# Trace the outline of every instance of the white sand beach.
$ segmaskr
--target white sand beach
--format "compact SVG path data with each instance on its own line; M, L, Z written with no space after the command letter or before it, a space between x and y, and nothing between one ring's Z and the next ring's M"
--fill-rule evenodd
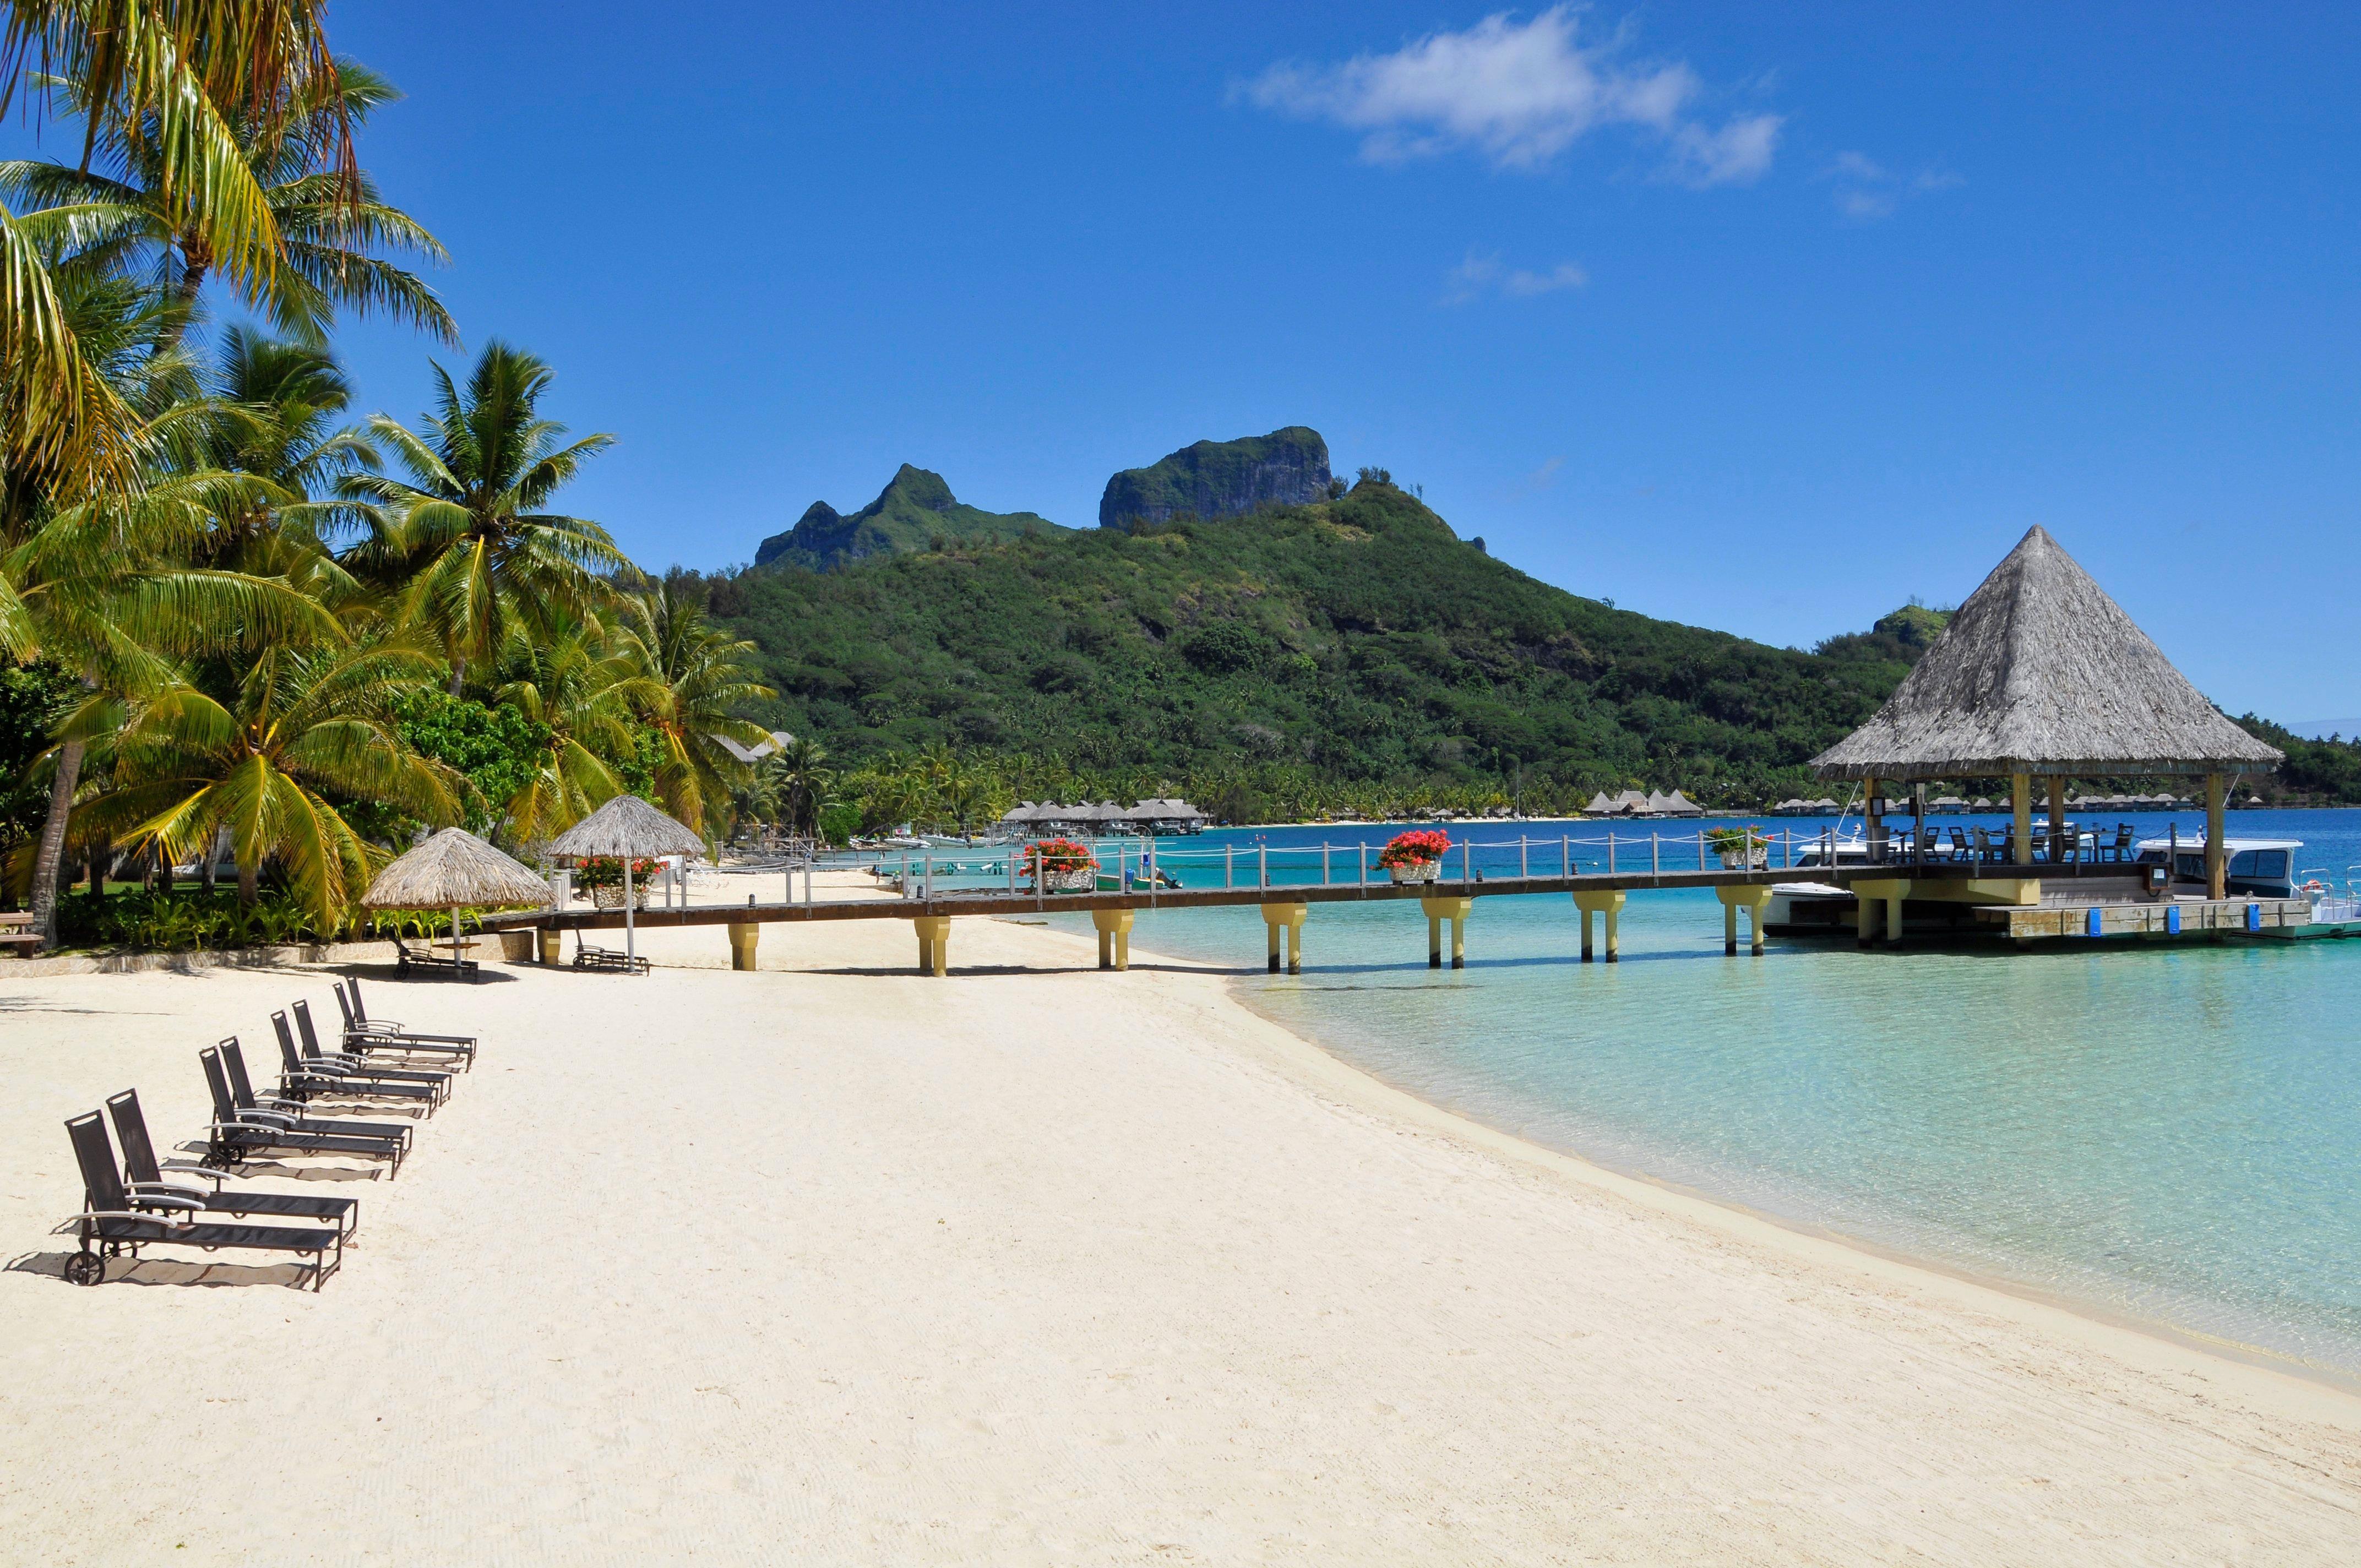
M1475 1128L1378 1085L1250 1014L1214 975L1153 963L1103 975L1084 941L1017 924L961 920L947 981L917 977L901 922L765 929L761 974L731 974L719 928L646 938L664 968L643 980L500 964L482 985L367 983L380 1013L482 1035L483 1055L396 1180L337 1184L365 1196L360 1241L316 1297L251 1260L145 1264L94 1289L65 1285L49 1228L81 1199L61 1121L135 1085L160 1140L192 1138L206 1119L197 1048L232 1032L272 1059L267 1013L300 995L333 1016L325 973L280 970L12 979L0 963L0 1229L16 1266L0 1275L0 1541L20 1563L2350 1563L2361 1547L2361 1399L1775 1227Z

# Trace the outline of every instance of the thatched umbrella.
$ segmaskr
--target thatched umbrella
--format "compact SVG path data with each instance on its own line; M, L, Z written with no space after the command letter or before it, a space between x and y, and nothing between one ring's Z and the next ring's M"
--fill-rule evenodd
M549 884L530 869L486 841L458 828L445 828L389 863L374 879L359 901L363 907L377 909L450 908L455 962L462 956L459 911L462 905L544 905L550 901Z
M619 795L549 842L546 851L555 858L620 858L622 868L622 897L626 926L627 959L635 959L635 927L630 870L634 858L705 853L706 844L695 832L647 802L631 795Z

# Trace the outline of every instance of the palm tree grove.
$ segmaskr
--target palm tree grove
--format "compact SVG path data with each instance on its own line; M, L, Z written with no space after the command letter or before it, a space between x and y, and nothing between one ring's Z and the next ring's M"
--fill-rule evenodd
M707 621L703 598L642 575L598 521L566 511L568 484L615 440L559 420L556 371L525 347L487 334L475 354L421 269L448 261L436 237L382 192L361 160L369 116L400 95L390 82L328 47L319 4L238 6L124 3L13 5L0 50L17 111L61 132L71 156L0 162L0 351L6 355L0 536L0 844L9 903L29 908L44 941L233 942L345 931L373 869L428 828L460 824L520 850L543 843L618 793L637 792L708 834L775 792L723 743L764 740L742 711L764 696L744 645ZM410 416L357 411L335 344L339 323L362 316L413 327L434 360L432 408ZM808 744L779 784L808 823L819 760Z

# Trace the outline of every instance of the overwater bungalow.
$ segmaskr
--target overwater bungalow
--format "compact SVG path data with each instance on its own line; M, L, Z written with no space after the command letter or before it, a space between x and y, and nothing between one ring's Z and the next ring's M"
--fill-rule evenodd
M2074 776L2202 778L2206 814L2203 897L2225 897L2224 804L2237 775L2272 772L2284 757L2222 715L2079 565L2037 525L1976 589L1894 695L1866 724L1812 761L1817 777L1859 782L1866 805L1870 861L1877 864L1892 854L1883 823L1887 789L1932 780L2006 777L2013 825L1992 849L1990 859L2010 868L2083 858L2083 839L2066 822L2067 785ZM2041 886L2020 877L1953 883L1934 894L1964 903L2041 904ZM1874 888L1861 896L1888 901L1890 923L1897 924L1911 883L1897 876L1891 889ZM2034 821L2037 786L2048 801L2047 844L2037 839ZM1922 840L1894 859L1897 864L1926 850Z

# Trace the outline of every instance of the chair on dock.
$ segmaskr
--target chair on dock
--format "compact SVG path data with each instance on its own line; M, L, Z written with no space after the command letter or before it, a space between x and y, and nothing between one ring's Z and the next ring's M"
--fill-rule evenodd
M76 1234L80 1249L65 1263L64 1277L71 1283L93 1287L104 1281L107 1258L128 1254L137 1262L140 1247L159 1245L195 1246L208 1253L224 1248L291 1253L309 1261L309 1277L314 1290L340 1263L345 1233L341 1227L284 1227L196 1223L189 1217L206 1209L202 1200L150 1190L135 1199L119 1178L101 1113L93 1111L65 1123L85 1187L83 1211L58 1225L52 1234Z
M1961 828L1954 826L1948 829L1950 843L1949 857L1952 861L1964 862L1983 858L1979 850L1971 850L1965 832Z
M2100 846L2094 858L2103 859L2111 858L2117 862L2127 862L2134 858L2135 829L2131 824L2119 824L2112 845Z
M124 1155L124 1170L134 1207L139 1207L144 1195L196 1200L206 1212L225 1212L238 1217L259 1214L277 1217L314 1219L334 1224L347 1237L357 1230L358 1199L255 1191L242 1187L225 1187L232 1173L185 1161L158 1162L136 1091L127 1090L107 1099L106 1105Z

